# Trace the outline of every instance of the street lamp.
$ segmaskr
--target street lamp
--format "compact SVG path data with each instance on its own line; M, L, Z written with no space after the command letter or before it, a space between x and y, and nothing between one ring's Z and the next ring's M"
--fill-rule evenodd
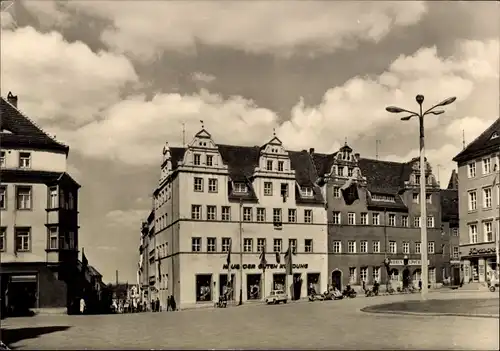
M419 105L419 113L413 111L393 106L386 107L386 111L393 113L409 113L409 115L401 118L402 121L407 121L414 117L419 117L420 141L420 194L421 216L421 221L420 225L421 229L421 275L422 285L421 296L423 300L425 300L428 292L428 255L427 232L426 194L425 161L424 123L424 116L432 114L437 116L445 112L442 110L435 110L435 108L445 106L453 103L456 99L456 97L451 97L433 106L424 112L422 106L424 99L424 95L417 95L416 100Z

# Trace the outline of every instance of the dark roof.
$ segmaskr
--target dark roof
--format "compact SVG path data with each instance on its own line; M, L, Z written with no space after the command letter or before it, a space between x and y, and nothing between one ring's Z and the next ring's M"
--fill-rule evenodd
M466 147L466 148L453 158L453 161L460 163L466 161L497 151L500 147L500 118L497 118L495 122L488 128ZM496 132L497 137L491 138Z
M450 178L447 188L448 189L452 190L453 189L458 189L458 175L456 171L457 170L453 170L451 175Z
M336 153L330 154L325 154L313 153L312 156L315 167L319 176L323 176L325 174L329 173L334 162Z
M101 275L93 266L88 266L88 269L91 275L97 277L102 277L102 273Z
M67 153L70 151L68 146L58 142L47 134L32 121L15 107L2 97L0 97L0 130L7 131L1 133L0 140L2 147L22 148L44 150L61 151Z
M441 189L440 191L441 197L442 221L447 222L458 222L459 218L459 209L458 194L458 190L454 189Z
M62 182L67 182L76 188L80 188L80 186L69 174L65 172L43 171L36 170L14 169L3 169L1 172L1 178L2 182L9 183L38 183L50 185L54 184L58 184Z
M362 174L367 178L367 187L370 192L377 193L388 194L386 193L394 194L398 193L402 186L403 179L402 175L407 171L404 163L375 160L362 158L357 162ZM406 176L405 180L408 180Z

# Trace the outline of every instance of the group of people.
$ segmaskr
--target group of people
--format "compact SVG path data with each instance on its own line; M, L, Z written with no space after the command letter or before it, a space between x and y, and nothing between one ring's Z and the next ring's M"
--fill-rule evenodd
M167 297L167 311L176 311L177 309L176 303L175 299L173 295L171 295ZM157 296L157 298L151 301L151 311L154 312L161 312L162 309L161 306L159 298ZM146 302L143 303L146 304Z

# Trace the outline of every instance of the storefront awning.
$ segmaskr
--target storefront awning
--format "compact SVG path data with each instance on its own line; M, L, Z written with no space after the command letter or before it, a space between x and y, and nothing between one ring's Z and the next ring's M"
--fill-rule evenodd
M10 281L13 283L18 283L35 282L36 284L37 280L37 275L35 274L33 275L13 275L10 277Z

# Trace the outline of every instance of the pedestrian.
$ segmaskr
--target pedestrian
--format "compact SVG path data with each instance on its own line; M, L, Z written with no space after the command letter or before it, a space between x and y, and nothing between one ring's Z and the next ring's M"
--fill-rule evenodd
M422 282L420 279L418 284L419 288L419 291L423 290L422 289Z
M83 296L80 300L80 314L84 314L86 308L86 304L84 299Z
M178 310L176 308L176 303L175 299L173 295L171 295L171 299L172 309L174 311Z
M156 301L156 312L160 312L161 311L161 307L159 298L157 296Z

